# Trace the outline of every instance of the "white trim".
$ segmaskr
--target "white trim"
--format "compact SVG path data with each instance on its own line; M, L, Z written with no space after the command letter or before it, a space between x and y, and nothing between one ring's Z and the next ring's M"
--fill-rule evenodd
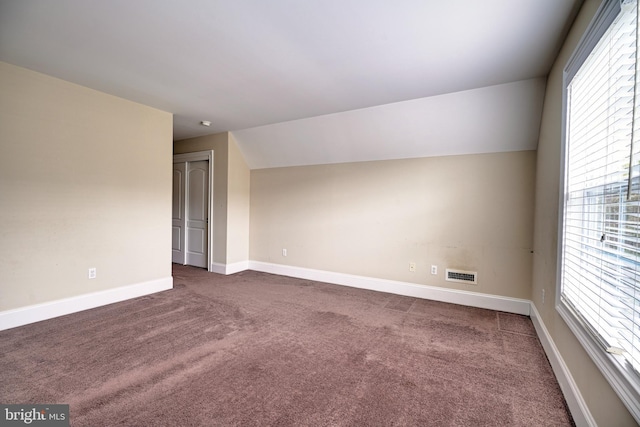
M199 161L208 160L212 159L213 154L213 150L206 150L202 151L180 154L173 154L173 163L178 163Z
M209 272L211 272L219 274L226 274L226 264L211 262L210 265Z
M535 304L531 301L531 318L542 346L552 367L553 371L562 391L570 411L577 426L581 426L598 427L590 412L569 370L551 336L545 326Z
M169 276L164 278L92 293L62 299L58 300L0 312L0 331L44 320L110 304L171 289L173 288L173 277Z
M209 271L220 274L227 275L234 274L239 272L244 271L249 269L249 261L242 261L234 263L227 264L211 262Z
M530 312L530 301L528 300L457 290L390 280L319 270L255 261L248 261L248 268L252 270L293 277L365 289L407 296L494 310L529 316Z
M236 263L228 264L226 265L225 274L229 275L230 274L234 274L239 272L244 271L249 269L249 261L241 261Z
M208 222L207 226L208 230L207 266L213 266L214 250L214 196L214 150L205 150L207 151L202 151L180 154L175 154L173 157L173 163L177 163L199 161L208 161L209 182L208 203ZM185 205L188 203L187 194L185 194ZM208 269L209 272L215 272L211 269Z
M582 36L564 69L564 81L565 90L567 84L575 75L590 54L621 10L621 0L603 0L589 25Z

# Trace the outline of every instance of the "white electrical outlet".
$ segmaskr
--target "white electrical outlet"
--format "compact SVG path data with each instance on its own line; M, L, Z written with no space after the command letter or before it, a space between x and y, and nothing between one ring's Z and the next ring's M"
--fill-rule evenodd
M545 289L542 289L542 303L544 306L545 302Z
M433 275L437 275L437 267L436 265L432 265L431 268L431 274Z
M283 248L282 251L282 256L285 257L287 256L287 249Z
M97 276L97 272L96 268L89 268L88 271L88 278L91 279L95 279Z
M416 270L416 263L414 262L410 262L409 265L409 271L411 272L415 272Z

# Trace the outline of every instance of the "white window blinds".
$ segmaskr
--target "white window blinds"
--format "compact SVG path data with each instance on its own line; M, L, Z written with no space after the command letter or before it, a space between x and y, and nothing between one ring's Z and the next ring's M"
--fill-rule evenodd
M565 160L565 195L561 273L561 301L569 307L608 352L621 355L624 364L640 373L640 276L637 269L640 264L640 101L639 89L637 37L638 14L636 1L622 1L621 10L567 85L567 109Z

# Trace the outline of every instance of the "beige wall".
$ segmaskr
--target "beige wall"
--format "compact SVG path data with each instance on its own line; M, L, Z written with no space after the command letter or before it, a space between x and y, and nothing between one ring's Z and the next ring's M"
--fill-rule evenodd
M181 154L214 149L214 247L213 262L220 264L232 264L238 262L247 262L249 253L249 208L250 174L249 169L239 148L233 136L226 132L177 141L174 144L174 154Z
M0 310L12 309L171 276L171 167L172 115L161 111L5 63L0 63L0 255ZM97 278L89 281L87 274L89 267L97 267Z
M555 63L548 79L537 157L534 233L534 243L532 299L544 322L579 388L581 393L598 425L605 426L631 426L636 424L633 419L554 308L555 302L557 262L560 162L562 128L562 71L571 54L595 13L600 2L595 0L585 2ZM546 294L544 305L541 298L543 288Z
M535 151L398 160L251 170L250 260L259 261L444 287L526 299L530 297L532 231ZM479 284L475 286L444 281L444 271L447 267L478 271ZM438 276L430 274L430 265L438 265ZM417 272L409 272L409 262L416 262ZM288 256L282 257L282 248L287 248Z
M239 148L232 134L229 133L229 148L228 152L229 156L228 169L228 201L227 256L226 263L231 264L238 262L246 262L249 258L249 226L250 204L250 171L242 153Z

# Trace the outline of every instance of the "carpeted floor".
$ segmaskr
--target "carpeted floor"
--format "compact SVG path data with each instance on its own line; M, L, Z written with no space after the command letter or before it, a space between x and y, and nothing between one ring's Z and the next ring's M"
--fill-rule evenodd
M248 271L229 276L212 274L200 269L174 265L174 290L0 332L0 403L69 403L73 426L532 426L573 425L561 393L529 319L525 317Z

